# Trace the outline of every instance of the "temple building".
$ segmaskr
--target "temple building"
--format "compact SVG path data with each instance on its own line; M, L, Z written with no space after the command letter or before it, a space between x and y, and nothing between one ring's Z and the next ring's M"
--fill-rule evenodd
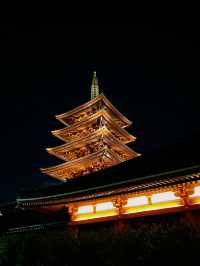
M103 93L99 93L100 90L96 73L94 71L91 88L91 99L87 102L65 113L55 116L64 126L60 129L52 131L52 135L62 140L64 144L46 149L48 153L64 161L63 163L53 166L41 169L42 173L46 174L61 181L61 184L42 188L35 190L21 192L17 198L15 204L16 208L24 210L33 210L37 212L48 212L52 213L62 210L69 214L69 225L131 218L143 216L177 212L195 211L200 209L200 165L194 160L184 164L184 167L178 163L174 166L166 164L164 158L162 165L157 158L151 159L138 153L131 148L129 144L137 139L125 130L133 123L118 111Z

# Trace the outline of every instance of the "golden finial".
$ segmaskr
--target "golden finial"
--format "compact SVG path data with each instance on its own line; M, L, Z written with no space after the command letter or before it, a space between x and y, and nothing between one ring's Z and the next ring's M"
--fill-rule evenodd
M99 90L98 79L96 75L96 71L94 71L93 74L93 76L91 88L91 99L92 99L98 96L99 94Z

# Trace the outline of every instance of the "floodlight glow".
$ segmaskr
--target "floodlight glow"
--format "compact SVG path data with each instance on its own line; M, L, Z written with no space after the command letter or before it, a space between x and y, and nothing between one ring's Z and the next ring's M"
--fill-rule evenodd
M199 197L200 195L200 186L196 186L195 188L194 186L194 193L189 197Z
M80 206L78 209L77 214L79 214L92 213L93 211L93 206L91 205L87 205L85 206Z
M148 204L148 200L147 196L141 196L137 197L129 198L126 205L124 206L126 207L130 207L144 205Z
M174 194L174 192L170 191L169 192L165 192L161 193L153 194L151 198L152 202L153 203L166 202L176 200L180 198L178 196L177 198Z
M113 210L107 210L94 213L82 214L77 216L72 220L75 221L82 221L86 220L99 219L104 219L104 218L117 215L117 210L115 209L111 209Z
M103 203L98 203L96 206L96 210L97 212L100 211L110 210L115 209L112 202L105 202Z

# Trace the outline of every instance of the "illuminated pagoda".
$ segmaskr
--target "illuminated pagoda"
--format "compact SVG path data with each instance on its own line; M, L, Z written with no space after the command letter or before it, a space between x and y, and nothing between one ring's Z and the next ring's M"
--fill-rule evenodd
M131 122L117 110L105 96L104 94L99 94L99 87L96 73L94 71L91 88L91 100L88 102L70 111L56 116L57 119L65 125L65 127L58 130L52 131L53 135L66 142L62 145L47 149L47 152L65 161L64 163L54 166L46 168L41 168L42 172L62 181L66 181L77 177L87 175L93 172L104 169L140 155L134 151L126 145L126 144L135 140L135 137L129 134L124 128L130 126Z
M192 147L187 148L186 143L178 149L170 150L170 154L160 153L140 156L127 145L136 139L124 129L131 125L130 121L119 112L103 94L99 94L99 87L96 72L94 72L91 89L91 100L70 111L56 116L59 121L65 125L62 129L52 131L53 135L62 140L64 144L47 149L48 153L61 159L65 162L46 168L42 168L42 172L63 182L59 184L30 190L21 191L15 202L0 207L4 217L7 211L12 213L17 211L21 214L32 212L34 217L39 217L41 213L50 215L64 212L67 216L67 225L72 226L87 223L119 220L159 214L189 212L194 211L194 216L200 209L200 170L199 159L195 157ZM31 227L35 230L43 227L38 220L36 224ZM12 230L29 230L29 228L23 228ZM199 152L196 143L194 148ZM55 220L50 217L51 222Z

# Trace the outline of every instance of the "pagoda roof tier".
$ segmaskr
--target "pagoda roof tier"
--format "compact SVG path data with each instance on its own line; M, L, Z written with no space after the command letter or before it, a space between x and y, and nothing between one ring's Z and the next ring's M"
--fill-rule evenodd
M47 150L49 153L54 155L59 158L67 161L70 160L74 160L92 153L102 149L102 148L106 146L113 151L118 154L121 159L125 160L138 156L138 154L121 142L116 138L113 135L110 131L106 126L103 126L94 132L94 133L87 137L87 136L83 138L70 143L68 143L52 148L48 148Z
M89 117L83 120L78 123L72 125L61 129L52 131L52 134L62 140L66 142L71 142L73 141L90 135L104 125L109 129L114 136L122 142L124 143L128 143L134 141L136 138L130 134L125 130L124 129L119 127L113 120L111 116L104 110L101 110Z
M66 162L58 165L46 168L41 168L42 172L55 178L60 180L65 181L68 179L72 179L77 177L87 175L92 173L106 168L110 166L115 165L121 162L120 157L114 152L113 152L106 147L101 150L78 159L71 161Z
M96 113L100 110L103 109L107 111L115 122L121 127L125 128L126 127L132 124L132 122L119 112L106 97L104 94L100 94L100 95L74 109L56 116L56 120L57 119L61 122L67 126L74 124L75 124Z

